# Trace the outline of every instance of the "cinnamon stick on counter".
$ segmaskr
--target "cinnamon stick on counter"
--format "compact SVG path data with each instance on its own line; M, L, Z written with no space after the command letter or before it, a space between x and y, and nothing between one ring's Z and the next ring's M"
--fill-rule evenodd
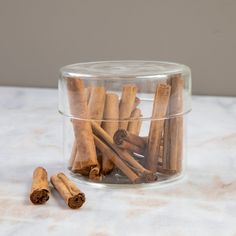
M48 178L47 173L45 169L41 167L38 167L34 170L33 175L32 187L31 190L30 199L33 204L44 204L49 199L49 195L50 191L49 192Z
M169 103L169 115L178 115L166 120L164 134L164 154L163 158L166 163L164 167L167 169L166 172L175 173L180 172L182 168L183 136L183 114L182 116L183 108L183 93L184 81L181 74L176 74L178 75L173 76L168 80L171 85L171 95Z
M164 84L158 84L157 87L154 100L152 115L152 119L151 123L149 132L148 143L146 161L146 168L154 172L156 172L158 167L158 160L160 143L161 143L162 134L164 126L164 118L166 115L167 108L169 100L171 86Z
M78 78L66 78L68 91L69 103L72 117L79 118L72 121L74 130L75 138L77 146L77 152L72 167L72 171L78 173L85 175L89 175L91 169L98 166L98 160L97 162L96 151L92 131L90 122L87 119L89 118L86 93L83 81Z
M51 177L51 182L56 189L63 198L67 204L70 208L75 209L79 208L84 204L85 200L85 194L81 192L79 188L68 178L62 173L60 173Z
M136 85L128 84L123 86L122 94L119 106L119 119L121 120L125 120L130 118L131 113L134 108L135 101L136 97L137 89ZM123 121L119 123L119 128L127 129L128 125L128 121Z
M103 117L104 121L102 124L103 129L112 137L118 128L119 110L119 96L113 93L107 93L106 95L104 112ZM104 175L109 173L112 171L113 167L113 163L110 159L110 158L105 155L103 155L102 162L102 172Z

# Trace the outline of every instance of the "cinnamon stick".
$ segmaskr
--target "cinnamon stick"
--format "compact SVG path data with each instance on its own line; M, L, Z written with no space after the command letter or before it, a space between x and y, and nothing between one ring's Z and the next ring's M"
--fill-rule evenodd
M146 139L143 139L143 138L129 132L123 129L118 129L120 130L117 130L113 137L113 140L115 144L119 147L123 149L127 149L127 151L134 152L141 155L144 155L146 147Z
M88 105L89 117L94 120L100 125L101 125L103 117L105 103L106 93L104 87L92 86L94 87L90 87L90 95ZM89 174L89 178L92 180L96 181L101 180L100 169L99 165L92 168Z
M184 81L181 74L176 75L171 77L169 81L171 85L171 95L169 103L169 115L176 115L170 118L166 123L165 131L164 136L164 158L168 160L168 164L167 169L178 172L180 172L182 168L182 163L183 141L183 115L181 114L183 111L183 91Z
M131 84L128 84L123 87L122 94L119 107L119 118L121 121L119 124L119 128L127 129L128 125L128 121L124 121L128 119L129 119L132 111L134 107L135 100L137 91L137 87L136 86Z
M102 180L102 176L100 174L100 166L99 165L94 167L90 170L89 176L89 180L90 179L94 181L98 181Z
M77 119L73 119L73 125L76 143L77 145L77 151L76 156L73 163L72 170L73 172L78 173L85 175L89 175L90 170L98 165L95 146L92 133L91 124L87 119L89 118L88 110L87 101L84 84L82 80L78 78L66 78L67 84L68 93L70 109L71 111L71 115Z
M67 204L70 208L75 209L79 208L84 204L85 200L85 194L81 192L79 188L67 177L62 173L60 173L51 177L51 182L56 189L63 198Z
M90 92L90 94L88 106L89 115L90 119L97 120L96 122L99 124L101 124L101 119L102 121L103 116L105 101L106 96L104 87L100 87L94 86L96 87L91 87Z
M93 131L96 136L97 136L105 142L120 158L128 163L130 167L134 168L133 169L144 181L149 182L156 181L157 177L151 171L147 170L141 165L126 151L124 151L119 148L113 143L113 139L112 138L107 132L94 122L91 122Z
M152 119L149 132L148 143L146 161L146 168L154 172L156 172L157 171L159 150L162 134L164 126L164 118L166 114L169 99L170 93L170 86L165 84L158 84L157 87L154 100L152 116Z
M73 143L73 144L71 152L71 154L68 165L68 169L72 170L71 169L77 153L77 145L75 140ZM91 87L85 87L85 92L87 99L87 104L88 104L90 96L91 91Z
M106 95L104 112L103 117L104 120L102 124L103 129L112 137L118 128L119 110L119 96L113 93L107 93ZM102 173L105 175L111 172L113 168L113 164L111 160L105 154L102 159Z
M43 204L47 201L49 200L49 196L50 190L49 192L48 178L47 173L45 169L41 167L38 167L34 170L33 175L32 187L31 190L30 199L32 203L37 205L39 204Z
M128 124L128 128L127 130L131 133L138 135L140 130L141 121L140 117L141 119L141 110L139 108L135 108L137 109L134 109L132 113L131 112L130 120Z
M140 182L140 179L137 174L128 167L119 157L107 144L95 135L94 136L95 143L97 147L100 151L101 151L103 155L108 157L113 163L115 165L130 179L133 183L137 183Z
M125 141L129 142L135 145L141 147L139 148L145 149L145 148L147 144L147 138L145 137L141 137L137 135L133 134L128 131L124 129L118 129L115 133L113 137L114 143L118 145L120 145Z

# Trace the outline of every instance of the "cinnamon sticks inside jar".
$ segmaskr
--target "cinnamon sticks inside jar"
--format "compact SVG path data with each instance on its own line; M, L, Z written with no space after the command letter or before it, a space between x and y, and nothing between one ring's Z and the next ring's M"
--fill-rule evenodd
M92 84L86 87L82 78L66 78L69 105L74 136L74 140L71 144L71 153L68 167L73 173L82 175L91 181L104 182L112 177L115 183L119 183L120 179L126 180L130 183L148 183L157 181L163 174L168 177L180 173L182 168L183 132L183 79L181 74L175 74L160 82L154 84L152 89L156 91L153 100L148 99L149 105L152 101L152 109L151 116L148 121L144 112L146 108L143 100L139 98L139 92L137 84L127 83L122 86L119 93L107 90L104 86ZM54 182L59 181L54 177Z

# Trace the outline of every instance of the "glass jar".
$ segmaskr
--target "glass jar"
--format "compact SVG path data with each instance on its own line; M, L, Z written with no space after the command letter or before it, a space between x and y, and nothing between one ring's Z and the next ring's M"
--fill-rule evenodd
M158 185L176 180L183 176L185 159L185 114L191 110L191 71L187 66L175 63L154 61L103 61L99 62L80 63L66 66L60 69L59 90L59 112L63 115L64 125L64 135L63 139L64 155L66 168L75 179L101 185L126 186L134 186L141 185L145 186Z

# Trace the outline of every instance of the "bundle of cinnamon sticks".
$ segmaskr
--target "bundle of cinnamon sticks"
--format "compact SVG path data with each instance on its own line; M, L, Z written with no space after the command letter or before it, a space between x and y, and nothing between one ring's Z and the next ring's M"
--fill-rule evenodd
M114 176L114 183L119 183L116 177L117 173L127 179L132 183L144 183L157 181L159 172L160 173L170 176L181 172L182 164L183 126L183 119L181 114L183 109L183 79L181 74L171 76L166 82L157 83L153 105L153 109L148 136L142 137L139 135L142 124L142 112L138 107L141 101L137 96L138 90L134 84L124 84L120 98L116 93L106 91L104 87L100 86L95 86L85 87L83 80L79 78L65 78L67 86L69 104L72 118L72 122L74 133L74 140L70 157L68 167L73 173L77 173L88 178L92 181L105 182L106 176ZM178 117L172 114L180 114Z

